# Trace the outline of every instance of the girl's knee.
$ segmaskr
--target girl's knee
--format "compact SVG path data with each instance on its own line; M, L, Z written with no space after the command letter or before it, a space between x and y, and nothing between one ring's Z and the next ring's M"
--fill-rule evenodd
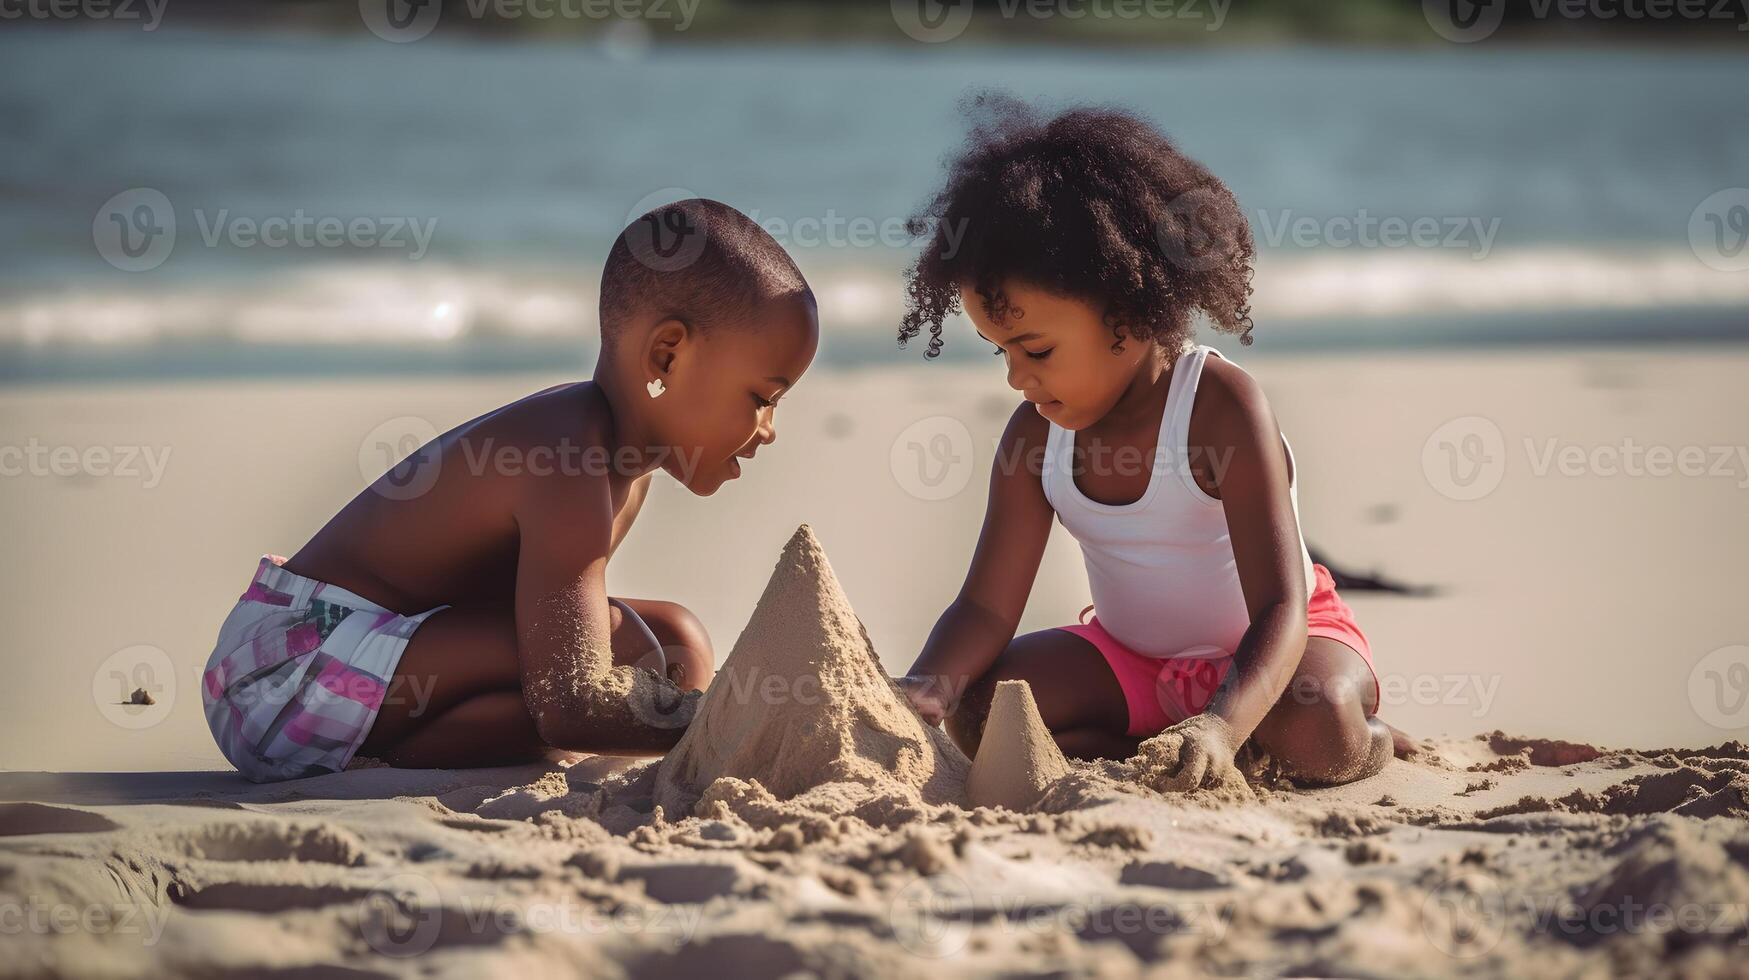
M1345 783L1373 774L1378 768L1372 763L1377 753L1376 740L1384 733L1388 754L1389 736L1367 718L1356 701L1331 703L1327 701L1301 703L1283 699L1253 736L1259 744L1286 773L1297 780L1326 785Z

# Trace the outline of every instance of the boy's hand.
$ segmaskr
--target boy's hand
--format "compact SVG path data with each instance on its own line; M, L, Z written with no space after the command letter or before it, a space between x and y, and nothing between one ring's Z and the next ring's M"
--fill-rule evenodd
M929 726L938 726L948 713L951 706L946 692L934 677L907 675L894 679L909 702Z
M1227 784L1243 784L1243 778L1235 768L1231 729L1220 718L1204 713L1192 717L1142 742L1132 763L1139 766L1141 780L1153 789L1164 792L1187 792Z

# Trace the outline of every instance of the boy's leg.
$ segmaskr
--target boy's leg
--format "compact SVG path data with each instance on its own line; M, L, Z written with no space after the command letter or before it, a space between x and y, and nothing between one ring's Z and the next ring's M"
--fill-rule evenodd
M539 739L521 695L520 659L517 648L513 612L507 604L449 608L433 614L417 628L401 658L379 714L358 754L405 766L463 766L526 761L544 756L548 749ZM645 631L614 605L610 640L616 665L644 662L652 655ZM657 617L665 629L673 617ZM616 747L604 744L600 751L611 751ZM652 625L660 643L667 643Z
M1122 688L1102 655L1088 640L1063 630L1047 629L1015 637L983 677L973 681L944 721L947 732L969 757L976 754L996 685L1000 680L1027 679L1043 720L1066 755L1077 758L1129 758L1140 740L1128 735L1129 712Z
M617 600L629 608L644 621L661 646L666 662L666 675L684 690L705 690L715 671L714 649L704 626L689 609L677 603L662 600L622 598Z
M1251 737L1290 777L1303 782L1330 785L1351 782L1380 772L1392 756L1393 741L1390 729L1374 716L1378 707L1373 673L1361 655L1345 644L1327 637L1311 637L1293 680Z

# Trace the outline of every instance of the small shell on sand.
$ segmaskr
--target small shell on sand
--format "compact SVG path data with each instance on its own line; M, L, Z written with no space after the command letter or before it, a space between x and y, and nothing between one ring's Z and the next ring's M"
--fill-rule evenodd
M136 688L131 694L127 703L135 705L151 705L155 704L155 700L147 690L143 688Z
M979 750L970 770L967 792L971 805L1008 808L1017 811L1028 811L1038 803L1051 783L1071 772L1071 767L1043 721L1027 681L1006 679L996 687Z

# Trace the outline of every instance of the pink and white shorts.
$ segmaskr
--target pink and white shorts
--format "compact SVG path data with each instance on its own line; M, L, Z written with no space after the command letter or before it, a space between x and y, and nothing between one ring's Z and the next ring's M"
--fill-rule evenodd
M259 782L296 778L343 770L366 738L389 689L397 665L418 625L445 605L409 617L395 613L339 587L325 584L283 569L284 557L268 555L261 558L255 577L225 621L202 678L203 701L210 729L222 753L246 778Z
M1088 640L1103 656L1123 690L1129 714L1129 736L1148 737L1203 711L1233 663L1231 654L1153 658L1132 651L1103 628L1095 614L1092 621L1058 628ZM1376 696L1378 679L1369 644L1361 631L1349 606L1338 596L1330 571L1324 566L1315 564L1313 588L1308 601L1308 636L1333 638L1358 652L1373 672Z

